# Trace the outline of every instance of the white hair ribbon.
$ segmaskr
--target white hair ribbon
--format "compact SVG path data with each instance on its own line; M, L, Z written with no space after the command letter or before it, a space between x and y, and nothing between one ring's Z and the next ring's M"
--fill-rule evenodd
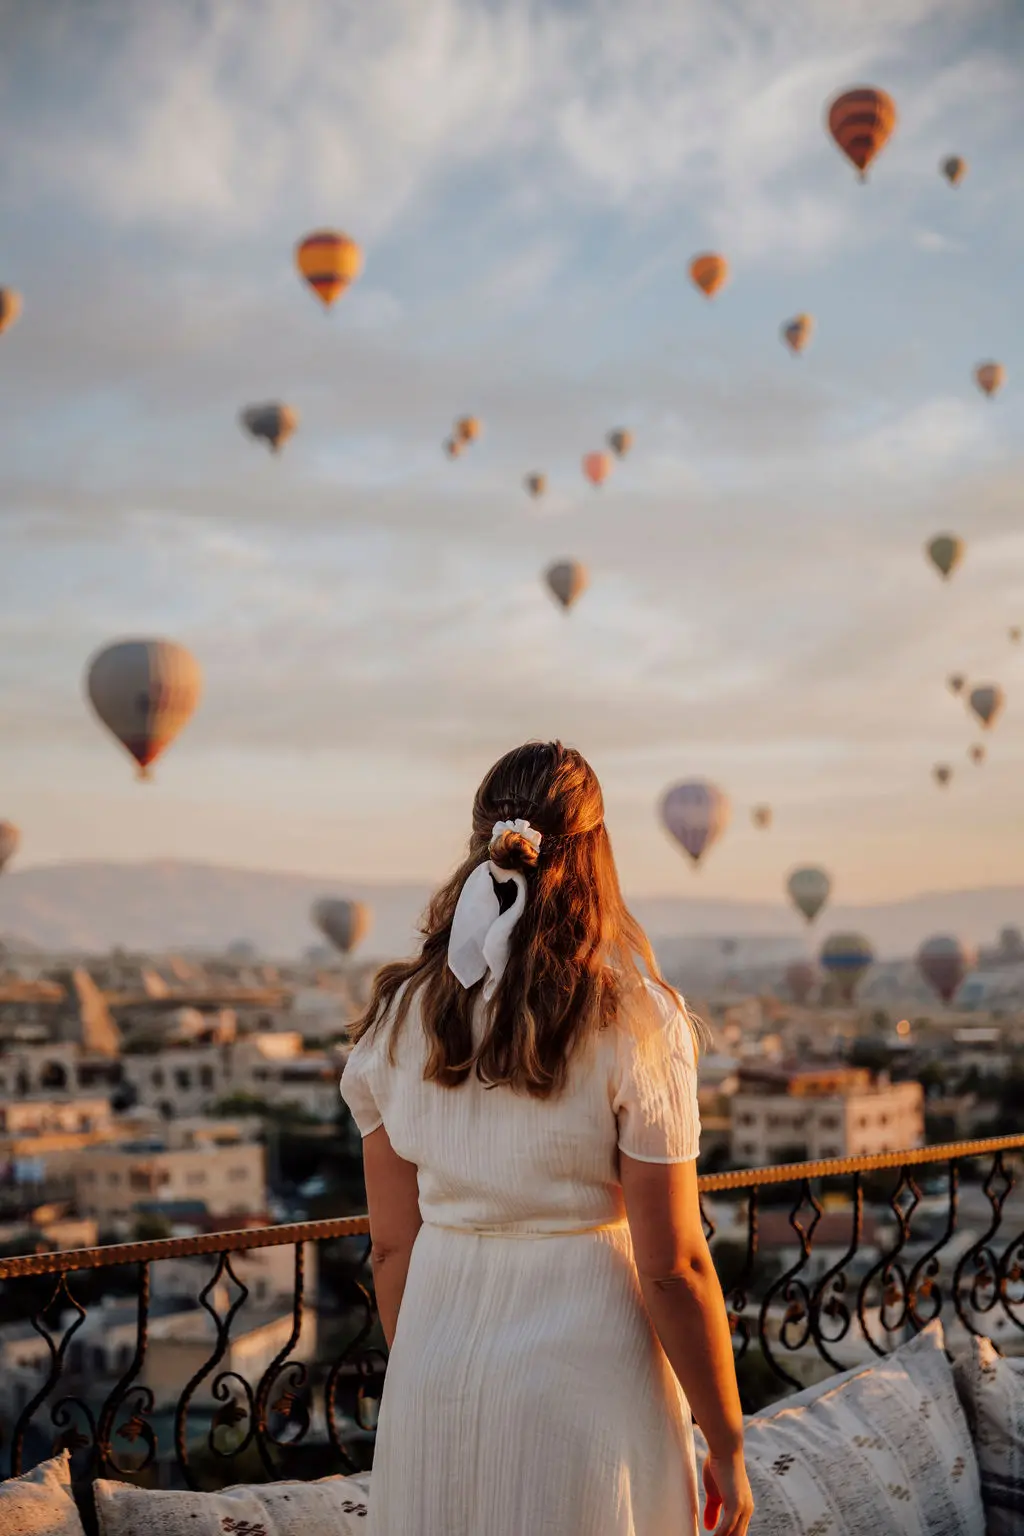
M482 995L486 1001L491 998L506 968L512 931L525 909L527 881L521 872L501 868L489 860L473 868L463 885L453 917L447 957L448 966L464 988L468 988L486 976ZM515 831L539 850L543 836L526 821L520 820L494 823L491 843L504 831ZM511 882L517 887L513 903L503 913L494 881L500 884Z

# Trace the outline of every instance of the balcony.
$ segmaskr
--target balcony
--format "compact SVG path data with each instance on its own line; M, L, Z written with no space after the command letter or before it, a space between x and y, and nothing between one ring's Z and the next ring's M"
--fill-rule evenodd
M387 1363L368 1274L368 1221L357 1217L57 1253L29 1254L0 1261L0 1417L5 1475L14 1475L56 1450L69 1448L77 1480L113 1476L148 1486L203 1488L365 1469L372 1460L374 1424ZM1017 1182L1023 1134L870 1157L818 1161L700 1177L705 1224L726 1293L744 1405L749 1411L832 1373L877 1357L940 1316L948 1339L986 1334L1006 1353L1024 1352L1024 1194Z

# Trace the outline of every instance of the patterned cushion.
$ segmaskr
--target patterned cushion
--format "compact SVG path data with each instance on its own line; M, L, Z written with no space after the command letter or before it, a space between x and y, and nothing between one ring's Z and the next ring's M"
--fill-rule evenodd
M367 1485L365 1477L351 1478L336 1476L313 1482L281 1482L229 1488L217 1493L202 1493L144 1490L119 1482L98 1480L95 1485L96 1505L102 1536L349 1536L366 1531Z
M76 1505L71 1493L68 1452L64 1452L61 1456L44 1462L23 1476L0 1483L0 1533L4 1536L83 1536L83 1530Z
M1002 1359L988 1339L973 1338L968 1348L953 1361L957 1386L972 1430L980 1472L982 1498L986 1514L988 1536L1018 1536L1024 1528L1024 1379L1021 1362Z
M745 1455L756 1504L749 1536L945 1536L983 1536L984 1522L977 1463L950 1367L944 1355L941 1326L935 1322L913 1340L872 1365L842 1376L832 1388L813 1388L793 1405L787 1401L745 1421ZM699 1457L707 1453L699 1432L695 1435Z

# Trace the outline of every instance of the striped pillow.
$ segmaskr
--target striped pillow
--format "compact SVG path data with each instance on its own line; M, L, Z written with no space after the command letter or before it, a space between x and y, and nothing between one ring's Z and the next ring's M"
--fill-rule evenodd
M1024 1529L1024 1362L1002 1359L988 1338L973 1338L965 1351L957 1356L953 1364L956 1382L972 1431L979 1465L982 1499L985 1507L987 1536L1019 1536Z

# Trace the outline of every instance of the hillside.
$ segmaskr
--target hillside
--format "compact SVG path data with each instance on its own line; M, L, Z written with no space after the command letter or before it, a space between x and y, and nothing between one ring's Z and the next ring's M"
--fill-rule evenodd
M331 892L368 901L376 918L366 949L372 955L392 955L406 950L429 892L426 886L373 884L270 871L252 871L186 862L163 861L137 864L69 863L10 871L0 879L0 934L40 948L103 952L117 945L132 949L221 949L236 939L248 939L263 953L282 956L298 953L318 939L307 914L315 897ZM1024 886L926 894L887 904L834 907L809 934L794 914L781 904L635 897L632 904L665 954L682 955L702 941L727 935L741 938L744 960L780 959L819 942L824 933L850 927L865 932L882 956L907 955L930 933L952 930L971 942L991 940L1002 925L1024 926Z

